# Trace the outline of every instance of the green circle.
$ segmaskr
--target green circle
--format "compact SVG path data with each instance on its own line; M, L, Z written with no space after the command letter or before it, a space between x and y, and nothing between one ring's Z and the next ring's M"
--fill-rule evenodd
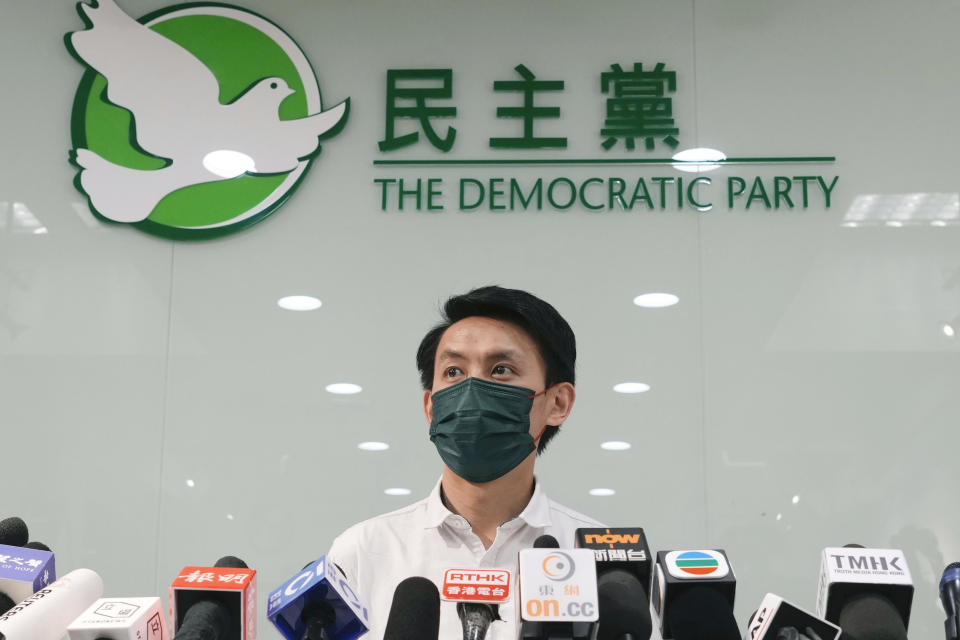
M155 13L139 21L156 20L149 28L183 47L201 61L214 75L219 85L221 104L230 104L258 81L266 77L281 77L294 92L281 103L278 114L282 121L309 116L303 82L294 63L280 45L255 27L239 20L219 15L184 15L164 20ZM198 237L222 234L236 229L233 224L210 229L197 228L226 222L256 207L272 194L288 177L289 173L258 175L246 174L233 178L187 186L170 193L160 201L145 221L135 224L150 232L181 237ZM75 148L87 148L113 163L133 169L152 170L166 166L170 161L153 155L137 145L134 119L130 111L107 101L105 94L107 80L91 68L79 87L75 103L73 129ZM263 218L283 202L286 194L271 207L237 223L245 227ZM169 13L182 7L172 7L162 12Z

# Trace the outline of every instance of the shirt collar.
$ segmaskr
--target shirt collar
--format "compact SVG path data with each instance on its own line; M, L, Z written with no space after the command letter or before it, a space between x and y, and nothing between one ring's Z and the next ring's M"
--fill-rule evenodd
M551 525L549 501L536 478L534 478L534 490L530 500L524 509L517 517L525 522L529 527L547 527ZM452 517L459 517L445 506L441 498L441 478L435 485L426 500L425 528L437 528Z

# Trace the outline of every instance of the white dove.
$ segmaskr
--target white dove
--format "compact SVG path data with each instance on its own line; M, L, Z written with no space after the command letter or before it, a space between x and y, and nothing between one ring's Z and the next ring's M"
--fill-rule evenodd
M229 178L246 173L284 173L295 169L299 161L317 150L320 136L337 126L348 112L349 99L328 110L296 120L279 120L279 104L293 92L284 80L276 77L259 80L230 105L219 102L219 86L213 73L197 58L181 46L130 18L111 0L101 0L96 4L78 3L92 25L87 29L69 34L69 42L76 54L107 79L107 99L133 113L136 142L147 152L170 161L167 166L156 170L136 170L113 164L89 149L74 149L76 162L81 168L80 183L95 209L105 217L122 223L145 220L164 196L185 186ZM210 160L219 157L239 158L246 164L227 175L214 173L204 164L217 168Z

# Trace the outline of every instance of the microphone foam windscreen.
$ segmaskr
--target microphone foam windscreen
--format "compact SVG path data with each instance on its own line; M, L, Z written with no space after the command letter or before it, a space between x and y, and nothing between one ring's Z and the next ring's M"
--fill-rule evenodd
M899 612L893 603L886 597L880 594L872 593L865 593L851 598L840 612L838 623L846 636L852 640L907 640L906 630Z
M427 578L419 577L410 577L400 582L396 588L385 629L384 640L437 640L439 633L440 602L439 592L435 584Z
M645 591L640 581L634 574L622 569L615 569L602 573L598 578L597 583L599 610L598 640L617 640L627 634L634 638L648 639L652 632L652 625Z
M31 541L22 546L25 548L50 552L52 551L47 545L41 542L37 541Z
M229 556L229 555L220 558L214 565L214 567L223 568L242 568L246 569L250 567L242 560L234 556Z
M26 524L20 517L8 517L0 521L0 544L21 547L27 543L29 536Z
M533 548L559 548L559 543L555 537L549 534L545 534L540 536L535 540L533 544Z
M718 591L707 587L695 586L678 595L671 605L667 613L674 638L681 640L742 640L733 615L731 603Z
M200 600L189 607L184 616L183 621L175 635L175 640L218 640L227 637L227 631L230 626L230 612L224 603L207 600Z
M953 562L946 567L944 571L946 571L952 569L960 569L960 562Z

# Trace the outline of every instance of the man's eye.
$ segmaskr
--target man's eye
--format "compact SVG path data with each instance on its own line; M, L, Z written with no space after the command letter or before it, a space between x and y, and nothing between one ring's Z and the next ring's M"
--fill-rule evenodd
M463 372L457 367L450 366L445 369L444 374L449 378L456 377Z
M505 365L498 365L493 368L492 373L494 375L506 375L512 373L512 369Z

